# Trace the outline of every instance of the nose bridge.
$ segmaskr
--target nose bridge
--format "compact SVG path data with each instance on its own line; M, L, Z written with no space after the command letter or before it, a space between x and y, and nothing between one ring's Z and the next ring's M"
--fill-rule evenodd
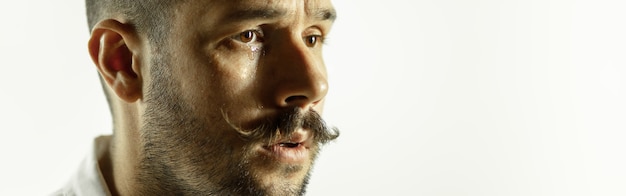
M327 79L325 67L319 52L307 47L300 35L291 35L288 39L284 39L278 44L273 52L275 60L274 62L276 86L275 100L278 105L282 107L299 107L304 108L313 106L325 97L328 89Z

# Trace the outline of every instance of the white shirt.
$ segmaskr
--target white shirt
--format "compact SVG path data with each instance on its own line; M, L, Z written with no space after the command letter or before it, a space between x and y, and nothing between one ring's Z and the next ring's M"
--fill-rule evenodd
M109 143L111 136L100 136L95 139L94 142L93 148L81 164L78 171L74 174L66 185L60 190L52 194L56 196L110 196L111 194L107 187L106 183L101 172L98 162L98 160L102 159L105 153L108 149Z

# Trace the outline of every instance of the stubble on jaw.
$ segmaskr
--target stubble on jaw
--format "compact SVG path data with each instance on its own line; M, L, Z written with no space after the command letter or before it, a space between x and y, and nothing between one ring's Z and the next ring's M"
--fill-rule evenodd
M145 122L142 126L141 139L143 155L136 180L142 186L136 190L142 195L157 195L165 193L176 195L301 195L305 193L313 162L321 144L316 144L311 150L311 157L308 167L297 165L283 165L275 169L275 161L254 154L252 148L265 138L270 138L265 128L266 133L258 133L258 138L236 138L240 141L228 140L218 134L213 135L207 134L207 120L193 115L191 107L182 100L176 82L172 80L171 70L167 64L168 60L167 55L158 55L152 60L151 73L151 83L145 96L146 110L144 116ZM303 172L305 169L302 179L297 182L280 180L268 184L262 181L268 178L266 174L278 171L279 175L274 175L269 179L284 176L289 176L294 173ZM317 131L314 135L324 143L335 138L339 135L336 129L334 134L328 131L324 132ZM294 126L310 126L311 122L298 122L283 130L293 130ZM282 123L274 123L265 127L271 127L275 130ZM212 122L224 121L224 118L214 118ZM317 125L317 128L328 129L325 125ZM236 147L232 142L240 142L240 147ZM233 127L223 127L228 130Z

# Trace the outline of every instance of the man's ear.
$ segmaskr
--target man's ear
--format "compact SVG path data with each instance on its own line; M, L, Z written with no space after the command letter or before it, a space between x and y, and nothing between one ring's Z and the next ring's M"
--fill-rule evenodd
M94 27L88 45L90 55L99 72L107 84L116 94L120 99L130 103L142 98L142 79L140 70L141 66L141 60L140 56L142 47L140 39L135 30L131 26L112 19L109 19L98 22Z

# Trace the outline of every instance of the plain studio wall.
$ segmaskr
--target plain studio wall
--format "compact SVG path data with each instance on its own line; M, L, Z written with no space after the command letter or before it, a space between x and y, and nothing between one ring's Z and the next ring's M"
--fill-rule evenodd
M626 70L626 2L618 0L420 0L357 1L335 0L339 16L324 48L331 84L324 116L342 130L339 140L326 146L315 167L307 195L435 195L439 196L566 195L626 195ZM83 1L35 1L3 1L0 5L0 67L0 156L0 195L45 195L61 187L79 165L96 135L111 133L110 115L95 70L86 51L87 32Z

